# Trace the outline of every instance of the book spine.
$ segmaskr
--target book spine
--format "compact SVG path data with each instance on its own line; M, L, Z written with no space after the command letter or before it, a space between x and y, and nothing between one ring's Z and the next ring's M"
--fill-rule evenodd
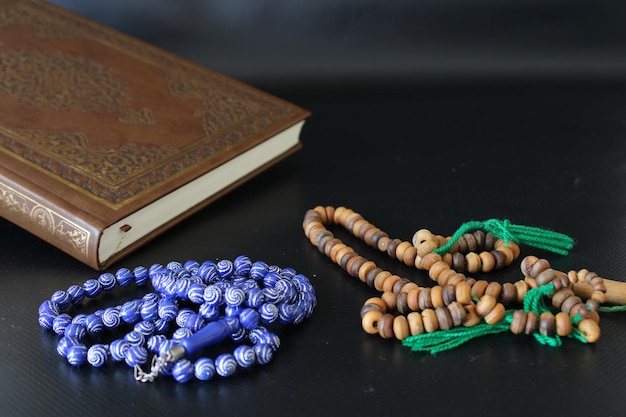
M26 184L25 179L0 167L0 216L44 240L54 246L95 269L101 269L97 257L97 249L102 227L96 219L82 212L79 218L76 208L69 209L65 207L62 199L35 184L30 183Z

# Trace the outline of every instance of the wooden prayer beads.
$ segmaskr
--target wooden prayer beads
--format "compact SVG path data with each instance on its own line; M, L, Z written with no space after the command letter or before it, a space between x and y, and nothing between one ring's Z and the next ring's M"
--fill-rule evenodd
M567 273L553 270L547 260L529 256L520 263L524 278L514 283L489 282L468 277L465 273L491 272L508 266L521 255L517 242L502 239L481 230L463 234L453 243L449 237L436 235L425 229L417 231L410 242L392 238L351 209L318 206L306 212L303 224L304 233L317 248L351 275L379 291L383 295L367 299L361 310L362 327L367 333L403 340L411 336L459 327L471 327L480 323L497 324L506 319L513 334L539 334L547 337L569 335L575 327L588 343L596 342L600 335L598 306L607 300L604 280L597 275L584 269ZM339 224L370 246L409 266L428 271L428 276L438 284L431 287L421 287L409 280L382 269L334 236L325 226ZM538 313L527 309L507 310L507 308L522 304L530 291L551 284L549 296L552 306L560 311L555 314L550 310ZM575 286L579 281L588 284L593 289L584 302Z

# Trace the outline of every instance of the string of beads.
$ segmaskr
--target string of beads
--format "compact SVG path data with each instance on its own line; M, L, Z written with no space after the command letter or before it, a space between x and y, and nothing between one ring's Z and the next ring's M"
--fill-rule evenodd
M226 260L202 262L190 261L183 264L174 261L165 265L155 264L148 269L140 266L131 271L125 267L114 273L103 273L98 277L56 292L39 306L39 324L61 336L56 351L72 365L77 366L88 364L94 367L101 367L110 362L124 362L135 369L135 377L142 382L151 381L160 374L171 375L177 382L186 382L194 378L206 381L217 375L224 377L233 375L239 369L269 363L280 344L279 337L267 327L275 323L284 325L300 323L311 315L316 305L315 292L307 277L291 269L268 265L261 261L252 262L247 256L239 256L234 261ZM103 308L88 314L78 313L69 315L87 299L94 299L118 287L126 287L132 284L143 287L150 283L154 290L137 299L116 306ZM229 338L238 345L232 353L222 353L214 359L200 355L206 345L218 343ZM126 332L124 336L106 344L103 340L105 330ZM149 354L156 355L149 374L139 368L147 362ZM198 355L192 363L191 354L197 351Z
M318 206L306 212L303 224L305 234L318 249L350 274L382 293L381 297L372 297L365 302L361 310L362 327L368 333L401 340L403 344L415 350L439 351L459 344L463 338L502 331L508 329L515 334L533 334L540 342L555 346L560 344L560 337L567 336L589 343L597 341L600 335L598 307L605 301L606 288L601 277L585 269L566 273L554 270L546 260L530 256L522 261L521 268L524 278L514 283L489 282L472 278L464 274L487 273L510 265L520 256L520 249L516 242L496 237L493 233L480 230L458 234L453 238L436 235L425 229L417 231L410 242L392 238L351 209ZM325 226L339 224L370 246L408 265L427 272L436 285L429 287L422 287L409 280L382 269L334 236ZM551 247L562 253L572 246L571 238L548 230L544 243L538 228L526 229L526 234L545 248ZM593 287L591 297L584 302L573 290L573 284L583 280ZM546 298L550 299L553 307L560 311L554 312L545 303ZM443 338L438 329L448 332ZM509 309L517 305L523 308Z

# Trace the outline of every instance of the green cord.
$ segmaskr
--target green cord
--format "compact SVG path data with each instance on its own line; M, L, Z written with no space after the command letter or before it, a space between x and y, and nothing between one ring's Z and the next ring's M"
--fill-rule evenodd
M548 250L561 255L567 255L574 245L574 240L570 237L564 234L536 227L512 224L509 220L489 219L484 221L470 221L462 224L447 243L433 251L441 255L446 253L462 235L473 230L481 229L492 233L495 237L503 239L508 247L508 242L513 241L519 244L524 244L541 249Z

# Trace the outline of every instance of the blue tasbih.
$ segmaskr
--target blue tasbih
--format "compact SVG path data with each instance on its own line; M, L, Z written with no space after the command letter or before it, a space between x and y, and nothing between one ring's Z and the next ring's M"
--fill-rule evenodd
M200 264L195 261L171 262L165 266L157 263L148 268L140 266L131 271L123 267L115 273L103 273L96 279L88 279L82 286L72 285L66 290L57 291L39 306L39 325L61 336L56 351L73 366L89 365L99 368L110 362L125 363L134 369L135 379L142 382L153 381L158 375L171 375L177 382L188 382L194 377L203 381L211 380L214 376L229 377L239 369L269 363L280 344L280 338L267 327L275 323L286 325L300 323L311 315L316 305L315 292L308 278L290 268L282 268L259 261L253 262L246 256L240 256L233 260L207 261ZM150 283L155 291L146 293L143 297L85 314L69 314L86 299L94 299L118 287L126 287L132 284L143 287ZM233 352L220 354L214 359L202 355L204 348L231 339L237 346ZM102 341L104 331L114 329L128 329L125 335L107 344ZM148 372L142 369L152 353L153 358Z

